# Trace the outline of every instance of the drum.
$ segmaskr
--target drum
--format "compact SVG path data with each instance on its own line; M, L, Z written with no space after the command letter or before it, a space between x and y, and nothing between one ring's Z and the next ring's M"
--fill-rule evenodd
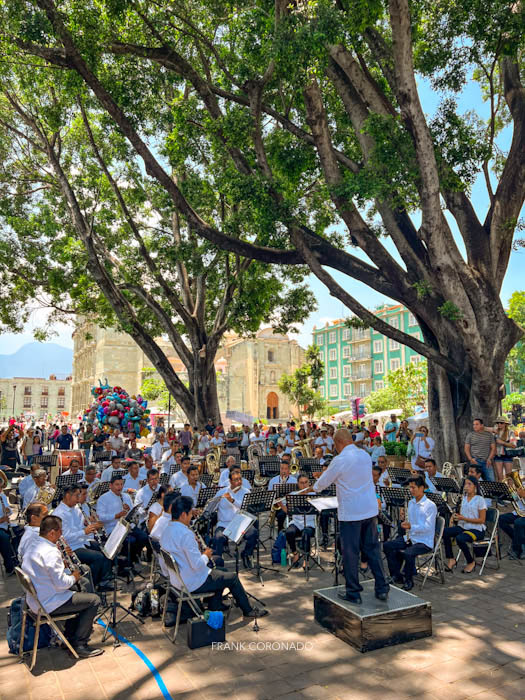
M81 470L84 465L84 460L85 456L84 451L80 450L60 450L57 452L58 456L58 464L62 471L69 469L70 463L72 459L77 459L79 462Z

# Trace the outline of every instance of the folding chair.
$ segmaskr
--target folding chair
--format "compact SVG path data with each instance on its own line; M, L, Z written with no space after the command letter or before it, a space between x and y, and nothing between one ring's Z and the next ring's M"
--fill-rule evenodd
M483 572L492 547L494 544L496 555L495 567L489 567L498 570L500 567L500 561L501 557L499 543L498 525L500 513L498 509L494 507L487 508L486 521L486 535L483 539L472 542L474 558L478 559L475 554L475 547L485 546L486 548L478 576L481 576ZM461 551L459 551L455 561L459 561L461 555Z
M442 549L442 539L445 526L445 519L441 516L437 516L436 520L434 546L431 552L417 556L416 561L417 573L423 577L420 586L420 590L422 590L428 578L435 580L439 577L441 584L445 583L443 556ZM436 573L432 574L430 573L433 568ZM424 560L419 564L420 559Z
M171 642L175 643L179 627L182 608L184 602L188 603L196 616L203 619L203 614L197 602L214 597L215 592L200 593L195 595L189 592L182 579L178 565L170 553L161 549L160 554L170 575L168 578L169 586L166 592L162 616L162 630ZM177 599L178 604L175 629L172 638L165 625L165 621L170 594L173 593ZM172 582L172 575L181 582L181 588L179 589L174 586Z
M31 663L29 669L31 671L36 663L39 635L41 624L48 624L60 638L71 652L76 659L80 658L60 628L56 623L65 621L77 617L79 613L71 613L59 615L55 615L46 612L37 597L36 591L30 579L19 567L15 567L16 576L26 596L31 595L38 604L38 610L35 614L29 607L26 599L24 602L19 653L20 660L23 660L24 654L23 650L26 622L28 616L32 619L35 624L35 633Z

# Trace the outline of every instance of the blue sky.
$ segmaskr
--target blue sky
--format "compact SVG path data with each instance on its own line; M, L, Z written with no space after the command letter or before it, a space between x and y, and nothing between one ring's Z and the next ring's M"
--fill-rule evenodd
M341 302L331 297L326 287L312 275L308 281L317 299L318 309L301 323L299 334L293 335L304 348L311 343L311 333L314 325L320 326L329 321L348 315L348 311ZM5 334L0 337L0 354L10 354L26 343L33 341L33 328L45 326L47 313L43 311L35 311L22 334ZM506 276L503 284L501 297L505 305L513 292L525 288L523 269L525 264L525 248L512 253ZM333 273L334 278L351 294L367 307L373 308L383 302L389 300L363 284L338 273ZM460 111L474 110L482 118L488 117L488 106L482 101L479 86L474 82L469 82L458 99ZM479 177L473 188L472 200L479 217L483 220L488 207L488 200L483 177ZM440 96L433 91L428 83L419 80L420 97L426 113L430 116L434 113L439 103ZM55 329L57 334L52 341L68 347L72 347L72 326L57 325ZM511 136L511 129L506 129L498 139L498 146L505 151L509 148ZM367 256L359 251L351 251L366 260ZM395 250L391 244L387 248L395 255ZM450 223L454 230L455 224L449 216Z

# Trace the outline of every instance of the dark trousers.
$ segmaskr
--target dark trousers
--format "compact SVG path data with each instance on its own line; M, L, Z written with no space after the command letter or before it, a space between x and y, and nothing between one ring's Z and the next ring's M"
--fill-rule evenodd
M520 555L522 546L525 545L525 517L519 517L511 513L505 513L499 517L499 525L503 531L512 539L512 548L516 554Z
M395 578L400 577L401 568L403 561L405 562L404 575L406 581L412 581L416 571L415 561L417 556L430 552L431 548L422 543L407 544L402 535L392 540L383 543L383 548L387 561L390 575Z
M453 526L444 529L443 535L443 539L446 557L450 559L454 557L452 546L452 539L455 538L457 545L464 555L468 564L475 560L470 551L469 544L478 540L483 539L485 531L477 530L467 530L459 526Z
M126 545L129 545L129 552L131 563L138 561L141 553L145 546L151 553L151 548L149 543L149 539L147 533L139 527L136 527L130 531L126 539Z
M243 555L251 556L255 549L258 537L258 525L256 520L254 524L248 529L243 538L245 545L242 554ZM210 545L214 555L221 556L228 542L228 538L223 534L225 528L221 527L216 528Z
M75 549L75 553L83 564L85 564L90 567L94 586L98 586L103 581L111 584L112 576L112 562L101 552L88 548L84 548Z
M79 613L78 617L65 622L65 635L69 639L73 646L87 643L91 635L93 626L93 620L97 616L100 603L100 599L96 594L75 592L69 600L54 611L53 614Z
M279 532L280 532L284 529L284 525L287 515L285 511L281 509L279 509L276 514L277 527L278 531Z
M323 538L328 537L329 524L330 520L334 514L327 511L323 511L320 515L319 521L322 534Z
M375 580L375 594L388 592L389 586L385 578L382 566L377 528L377 516L363 520L355 521L340 521L340 533L344 572L346 583L346 591L348 595L355 596L363 589L359 581L359 571L360 551L362 546Z
M308 526L301 530L294 524L290 524L287 528L285 532L286 539L292 553L296 553L296 541L298 537L301 537L301 549L305 552L309 552L310 548L311 538L314 536L315 532L314 528Z
M227 572L225 569L215 568L211 571L204 584L194 591L191 592L195 594L210 592L215 592L215 596L209 600L209 609L216 610L220 609L222 597L224 589L228 588L236 603L245 615L251 611L252 607L236 572Z
M13 571L16 564L16 560L13 553L13 549L10 537L8 531L0 527L0 553L3 559L6 571L7 574Z

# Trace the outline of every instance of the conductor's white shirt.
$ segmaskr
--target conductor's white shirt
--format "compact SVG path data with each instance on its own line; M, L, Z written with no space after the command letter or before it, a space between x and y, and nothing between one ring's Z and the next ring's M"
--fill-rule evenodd
M372 476L372 463L370 455L364 450L359 448L352 444L348 444L331 462L327 469L315 483L313 487L315 492L320 492L335 482L336 487L336 494L338 502L338 515L339 521L357 521L367 519L378 515L378 506L375 488Z
M190 592L194 591L204 584L211 570L208 566L208 557L200 552L194 533L185 524L173 520L165 529L160 540L161 548L170 553L179 567L181 577L184 584ZM180 589L181 583L177 576L170 570L170 581L176 588Z
M98 499L96 509L97 515L100 521L103 524L105 532L109 535L113 530L118 522L115 515L123 510L122 499L124 503L128 505L131 510L132 504L130 496L127 494L122 493L120 497L118 496L110 490L105 493Z
M74 592L69 590L76 580L72 575L66 574L62 558L57 546L46 539L39 536L37 542L26 552L22 565L22 569L30 578L35 588L37 596L45 611L51 613L70 599ZM35 599L28 593L26 601L33 612L38 612L38 605Z

